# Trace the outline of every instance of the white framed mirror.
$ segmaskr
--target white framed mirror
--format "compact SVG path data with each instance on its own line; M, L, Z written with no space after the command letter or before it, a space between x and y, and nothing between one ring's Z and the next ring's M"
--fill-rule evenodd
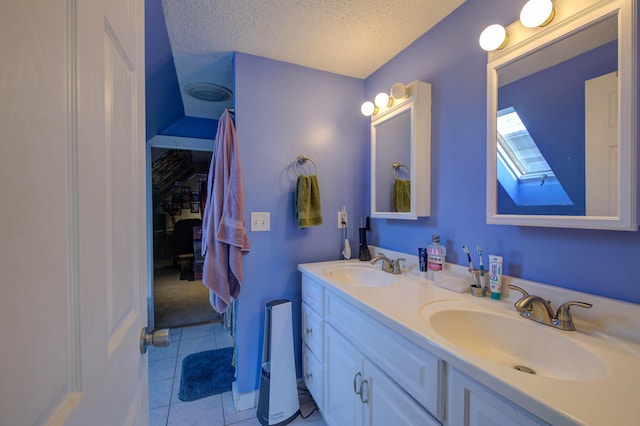
M419 217L430 216L430 186L431 162L430 158L431 108L431 84L423 82L415 81L406 86L406 97L392 100L392 105L376 111L371 118L371 217L378 218L415 220Z
M637 90L634 0L555 0L555 17L547 27L528 29L517 22L508 27L509 44L506 48L488 53L487 79L487 224L623 230L637 231L636 204L636 164Z

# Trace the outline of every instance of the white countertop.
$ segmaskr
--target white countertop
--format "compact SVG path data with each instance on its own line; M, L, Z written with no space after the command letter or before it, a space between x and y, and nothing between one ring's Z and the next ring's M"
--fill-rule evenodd
M402 273L391 287L361 287L333 282L322 272L328 267L350 262L361 263L357 260L299 264L299 270L410 340L426 348L449 364L552 425L566 424L640 426L640 305L615 300L527 281L503 277L503 300L497 301L487 297L474 297L467 293L457 293L437 286L431 281L421 278L417 270L417 256L381 249L377 249L391 258L403 257L407 259ZM523 373L491 361L455 346L438 334L420 315L421 308L428 303L445 300L462 301L478 308L513 316L515 320L529 322L536 326L548 328L550 332L559 333L585 346L607 362L607 373L595 380L567 380ZM572 310L577 331L562 331L520 317L512 304L520 295L505 288L509 282L526 289L529 293L538 295L552 301L554 307L570 299L592 303L594 308L586 310L578 309ZM453 271L464 272L465 268L455 265L448 265Z

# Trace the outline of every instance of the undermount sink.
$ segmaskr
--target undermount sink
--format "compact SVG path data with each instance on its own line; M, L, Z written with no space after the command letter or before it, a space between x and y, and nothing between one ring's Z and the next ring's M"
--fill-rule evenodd
M526 373L554 379L573 381L583 381L596 380L607 375L609 370L607 362L584 344L575 339L571 332L557 330L522 318L514 311L513 316L506 313L479 309L471 304L451 302L435 302L424 305L420 310L420 316L445 340L457 347L499 365Z
M371 265L368 262L363 264L352 264L336 265L328 267L323 270L324 275L329 279L337 283L363 287L385 287L393 285L397 281L397 276L386 272L382 271L380 267Z

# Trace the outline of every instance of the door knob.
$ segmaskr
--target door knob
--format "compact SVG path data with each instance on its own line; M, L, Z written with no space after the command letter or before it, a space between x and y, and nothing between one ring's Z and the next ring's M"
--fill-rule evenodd
M147 347L151 345L155 347L164 347L169 346L170 342L169 329L161 329L155 330L150 332L148 328L144 327L141 332L140 341L140 353L142 354L146 353Z

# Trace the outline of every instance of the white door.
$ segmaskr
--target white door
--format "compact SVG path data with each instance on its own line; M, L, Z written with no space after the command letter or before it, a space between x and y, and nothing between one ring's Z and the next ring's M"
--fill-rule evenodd
M0 130L1 226L0 281L0 425L62 424L75 425L148 424L146 356L139 354L140 331L146 324L146 260L144 100L144 2L140 0L24 0L4 3L0 17Z
M587 172L586 177L586 216L618 216L618 210L618 111L618 81L616 71L585 81L585 159Z

